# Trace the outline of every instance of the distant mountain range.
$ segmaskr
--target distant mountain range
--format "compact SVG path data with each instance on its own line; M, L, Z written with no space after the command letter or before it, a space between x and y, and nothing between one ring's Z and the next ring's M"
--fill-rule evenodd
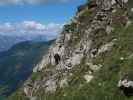
M4 35L0 35L0 51L4 51L9 49L10 48L14 45L21 42L28 41L37 41L35 42L42 41L47 41L51 39L49 38L47 38L43 35L36 35L30 36L32 35L27 36L29 35L23 36L14 36Z
M47 51L49 47L54 41L55 40L50 40L52 41L44 42L34 42L28 41L19 43L15 45L10 49L6 51L2 52L0 52L0 94L4 95L8 95L24 82L30 75L34 66L41 60L42 56ZM3 38L6 39L8 43L12 42L13 44L13 39L9 39L6 37ZM17 38L15 41L19 41ZM10 45L11 47L11 44Z

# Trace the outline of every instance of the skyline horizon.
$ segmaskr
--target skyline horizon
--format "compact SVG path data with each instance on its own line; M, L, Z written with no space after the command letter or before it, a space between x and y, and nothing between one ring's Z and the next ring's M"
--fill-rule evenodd
M52 0L48 3L41 4L28 4L28 1L26 4L20 5L19 4L20 1L23 1L24 3L24 0L18 0L19 2L14 3L14 4L5 1L8 1L6 0L4 1L5 5L1 5L1 0L0 3L0 11L2 12L0 16L0 34L7 35L17 35L21 36L22 35L29 34L34 35L32 34L50 35L48 36L58 35L62 29L62 28L64 25L64 24L68 23L70 19L74 16L76 11L77 11L77 6L84 3L87 0L81 0L75 1L77 0L69 1L70 0L63 2L65 1L59 0L54 6L54 0L52 2ZM40 0L37 2L41 2L44 0ZM35 0L30 0L33 1L37 1ZM14 0L9 0L12 1ZM7 6L6 4L7 2Z

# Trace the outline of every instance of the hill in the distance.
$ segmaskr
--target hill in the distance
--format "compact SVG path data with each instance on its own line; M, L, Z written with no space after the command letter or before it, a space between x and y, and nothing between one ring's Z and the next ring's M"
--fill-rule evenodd
M47 41L50 40L45 37L47 36L39 35L34 35L30 36L32 35L28 36L15 36L1 35L0 33L0 52L3 51L10 49L12 46L25 41L33 41L37 42L41 41L39 42L43 41Z
M15 45L10 49L8 51L0 52L0 93L3 95L9 95L11 93L30 76L31 73L33 68L38 62L41 59L45 52L47 52L47 51L49 47L54 41L53 39L52 41L46 42L33 42L29 41L23 42L20 43Z

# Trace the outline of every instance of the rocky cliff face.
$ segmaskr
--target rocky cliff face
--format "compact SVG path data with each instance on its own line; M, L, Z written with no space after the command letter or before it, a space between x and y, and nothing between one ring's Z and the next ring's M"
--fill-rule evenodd
M48 54L44 56L42 60L33 70L33 74L29 80L25 83L23 88L25 96L33 100L56 100L57 95L58 93L58 100L77 100L76 97L80 100L88 100L86 96L91 100L114 100L116 99L111 99L104 97L102 99L94 98L97 97L95 92L90 96L84 91L81 88L85 89L84 84L90 84L98 77L97 80L102 82L95 81L99 86L106 85L101 83L109 79L100 79L99 77L102 77L101 70L105 70L103 77L110 77L114 75L112 70L112 72L105 73L106 69L114 70L107 66L111 65L111 61L115 56L116 51L120 50L121 54L118 53L121 62L126 58L120 56L122 54L125 54L121 50L126 50L119 47L120 45L119 43L121 39L119 34L129 32L129 28L132 24L132 14L133 8L131 7L133 4L132 0L88 0L86 4L80 6L75 16L69 24L65 25L60 35L56 41L50 49ZM124 88L126 84L122 81L124 74L121 74L115 81L115 86ZM70 88L70 90L74 91L72 87L76 87L74 89L81 89L82 91L79 97L77 92L71 92L76 94L67 96L65 88ZM91 87L95 88L97 86L90 85L86 91L91 91ZM129 78L128 81L132 84L127 87L133 87L132 82ZM122 73L120 68L118 73ZM127 51L130 55L132 53ZM123 80L127 80L125 77ZM66 97L68 99L62 99ZM52 99L52 95L53 97L55 99ZM73 86L73 82L75 82ZM102 89L98 91L102 91ZM130 44L132 43L127 43ZM104 92L104 87L103 90ZM98 92L101 93L103 92Z

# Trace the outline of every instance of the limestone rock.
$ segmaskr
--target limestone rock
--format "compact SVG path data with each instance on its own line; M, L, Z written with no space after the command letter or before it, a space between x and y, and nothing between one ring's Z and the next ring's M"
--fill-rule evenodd
M132 23L132 21L128 20L126 24L126 28L130 26Z
M84 75L84 78L88 84L91 80L92 80L94 76L90 75Z
M108 26L106 27L106 31L109 35L114 29L114 28L110 26Z
M114 0L113 1L111 0L97 0L96 3L97 1L97 5L101 7L101 9L106 10L110 10L112 6L112 3L114 3Z
M102 46L101 47L98 51L98 54L105 52L111 49L114 44L115 43L112 42L108 43Z
M133 12L133 8L131 8L131 12Z
M129 1L127 0L123 0L124 3L127 3Z
M103 65L98 64L100 65L95 65L91 63L87 63L88 67L89 65L90 70L94 72L99 70L102 66Z
M56 80L50 79L46 81L45 86L46 86L45 91L48 92L52 93L56 91L57 87L57 85Z
M129 87L133 87L133 81L132 81L125 79L124 80L120 80L118 84L118 87L123 87L128 88Z
M65 78L61 80L60 83L60 87L62 88L68 86L68 80L69 79Z

